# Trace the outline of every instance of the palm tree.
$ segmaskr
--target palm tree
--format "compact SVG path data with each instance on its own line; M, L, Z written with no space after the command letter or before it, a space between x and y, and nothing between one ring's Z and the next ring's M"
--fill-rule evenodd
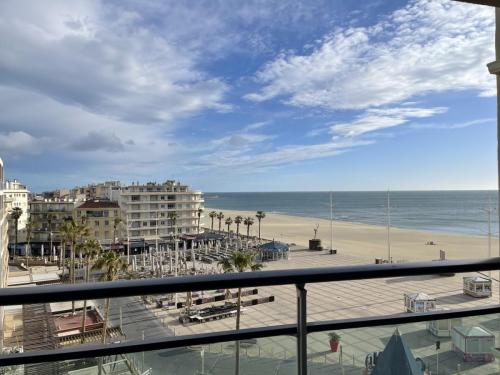
M14 207L12 210L10 215L12 220L14 220L15 224L15 237L14 252L14 256L16 255L18 240L18 222L23 213L23 210L19 207Z
M230 217L228 217L225 221L225 225L227 225L227 226L228 235L230 231L230 226L233 222L232 218Z
M219 212L216 216L219 222L219 232L221 232L221 228L222 220L224 217L224 216L223 212Z
M178 217L178 216L177 212L173 211L175 212L169 212L167 216L170 219L171 225L172 226L174 227L174 236L178 235L177 234L176 222Z
M85 282L89 284L91 266L98 258L101 252L101 248L100 243L94 239L90 239L78 245L82 251L85 257L86 270L85 271ZM84 300L83 310L82 325L82 337L81 342L84 343L84 338L86 318L87 300Z
M177 277L178 267L179 254L178 252L179 250L177 244L177 228L176 223L178 215L177 212L173 211L174 212L169 212L167 216L170 220L171 224L174 228L173 240L174 240L175 261L175 274ZM171 261L170 259L170 264L172 264Z
M39 227L39 223L32 218L32 216L30 216L27 221L26 226L27 249L29 249L29 254L27 250L26 255L26 265L28 268L29 264L29 257L28 255L31 255L31 238L33 231L37 229Z
M201 215L203 211L203 209L202 208L198 208L197 213L198 218L197 227L197 232L199 235L200 231L200 227Z
M248 239L249 235L250 226L254 224L254 219L251 217L246 217L244 220L244 225L247 226L247 237Z
M243 221L243 217L238 215L238 216L235 217L234 222L237 226L236 235L239 236L239 227L240 225Z
M257 210L256 217L258 220L258 232L259 242L261 238L261 220L265 218L266 216L265 212L263 211L258 211Z
M119 226L122 222L122 219L119 217L115 217L113 227L113 244L116 243L116 238L117 230Z
M78 239L82 240L84 236L88 235L88 228L78 223L73 219L69 219L64 222L60 228L61 237L62 237L65 244L68 243L70 244L70 282L74 284L76 283L75 260L75 246L77 243ZM75 312L75 301L72 301L72 309L73 315Z
M71 233L72 227L69 220L64 220L59 227L58 230L61 241L60 257L59 262L59 266L60 268L64 268L64 265L66 246L69 241L70 243Z
M244 272L248 270L257 271L263 267L263 263L256 263L255 258L256 254L252 252L238 250L232 253L230 257L219 262L219 264L222 268L224 273L239 272ZM240 327L241 307L241 287L239 287L237 295L237 303L236 326L236 331L239 331ZM240 362L239 357L240 348L239 341L236 341L236 350L235 355L236 359L235 366L235 375L239 375Z
M101 277L101 281L114 281L118 277L119 273L127 270L127 263L114 251L109 251L102 254L97 260L92 268L97 269L104 270L105 272ZM109 317L110 299L111 298L107 298L105 302L104 319L102 334L102 343L106 344L107 330L107 325Z
M209 214L209 216L211 219L211 230L213 231L214 222L214 218L218 215L217 214L215 211L211 211Z

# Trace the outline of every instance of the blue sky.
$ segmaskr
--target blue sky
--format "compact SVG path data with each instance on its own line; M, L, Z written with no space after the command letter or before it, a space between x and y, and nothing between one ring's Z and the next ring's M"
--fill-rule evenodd
M11 1L0 2L0 155L6 165L7 178L19 178L34 191L85 184L96 181L118 179L125 182L178 179L204 191L233 191L435 189L487 189L496 187L495 79L487 73L486 64L494 59L494 9L441 0L381 1L352 2L340 1L140 1Z

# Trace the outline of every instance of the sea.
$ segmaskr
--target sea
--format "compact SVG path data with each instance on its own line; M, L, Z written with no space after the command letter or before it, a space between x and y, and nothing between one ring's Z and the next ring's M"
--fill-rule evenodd
M333 210L334 220L383 225L387 224L387 199L389 194L390 219L391 226L395 227L439 232L488 236L488 216L490 216L492 236L498 237L498 191L467 191L390 191L378 191L332 192ZM328 219L330 218L330 192L223 192L205 193L205 207L217 209L255 211L260 210L269 213Z

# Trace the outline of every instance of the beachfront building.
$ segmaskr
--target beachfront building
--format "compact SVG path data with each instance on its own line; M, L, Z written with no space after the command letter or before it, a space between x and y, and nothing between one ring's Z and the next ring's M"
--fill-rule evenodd
M406 312L415 312L417 313L430 311L435 310L436 306L436 299L431 297L424 293L404 293L404 304Z
M489 362L494 360L493 349L495 346L495 337L492 333L481 327L477 326L461 326L457 327L454 327L452 333L452 349L460 355L465 362Z
M288 244L276 241L272 241L257 246L258 251L260 260L264 261L271 260L288 259L289 252L289 248Z
M473 277L463 277L463 293L475 297L491 297L492 293L492 283L491 279L478 276Z
M454 318L452 319L444 319L431 321L427 322L427 328L430 333L437 337L451 337L452 332L453 328L462 325L462 318Z
M123 227L121 217L122 217L120 207L117 202L106 200L88 200L79 205L74 212L74 220L83 224L90 230L90 235L94 237L102 244L111 244L116 242L118 238L123 237Z
M29 210L32 220L37 223L36 228L33 232L31 241L33 253L39 253L43 244L45 250L54 248L50 246L56 246L61 242L58 233L58 229L64 220L71 219L73 218L73 211L77 205L76 201L69 199L59 200L61 199L43 199L39 200L34 200L29 202Z
M173 235L176 231L178 235L183 234L196 234L198 229L198 210L203 208L204 199L201 191L191 190L188 186L175 181L167 181L163 183L152 182L144 184L135 183L121 188L119 200L119 204L125 214L124 220L128 231L127 235L132 240L150 240ZM175 221L170 217L174 214L176 216Z
M22 211L22 213L18 220L17 224L18 234L18 240L20 239L25 228L29 215L28 211L29 209L28 200L29 192L25 185L21 184L19 181L15 179L11 181L5 181L4 185L3 194L5 198L10 201L11 209L16 208L20 208ZM15 221L9 214L9 241L12 245L15 240Z
M119 181L104 181L106 182L88 184L87 186L83 186L72 188L69 192L68 198L79 200L103 200L101 199L117 200L119 195L121 184Z

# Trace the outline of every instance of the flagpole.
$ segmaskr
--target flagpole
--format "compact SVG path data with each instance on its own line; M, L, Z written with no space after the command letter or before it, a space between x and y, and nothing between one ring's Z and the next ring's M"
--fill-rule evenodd
M391 249L390 230L391 223L390 208L390 191L388 188L387 193L387 238L388 262L392 263Z
M333 250L333 194L331 190L330 193L330 249Z

